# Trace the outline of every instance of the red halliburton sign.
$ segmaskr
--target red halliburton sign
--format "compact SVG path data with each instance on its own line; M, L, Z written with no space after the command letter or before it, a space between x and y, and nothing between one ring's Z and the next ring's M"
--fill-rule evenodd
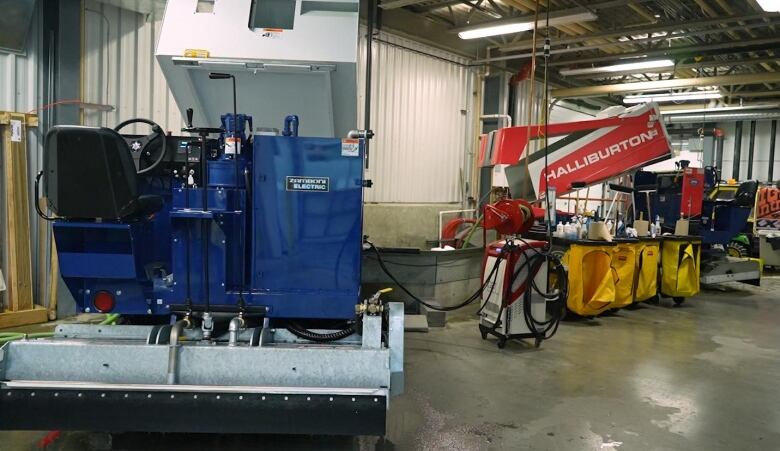
M671 146L657 106L653 104L644 104L626 110L616 116L576 122L553 124L547 126L549 138L547 162L548 166L545 173L544 148L527 155L530 141L543 139L544 128L536 126L521 126L502 129L497 132L493 164L509 164L519 169L525 168L527 160L528 171L522 170L513 172L520 174L520 178L529 177L536 198L542 198L546 186L555 187L558 196L572 191L572 183L578 182L593 185L639 168L671 157Z

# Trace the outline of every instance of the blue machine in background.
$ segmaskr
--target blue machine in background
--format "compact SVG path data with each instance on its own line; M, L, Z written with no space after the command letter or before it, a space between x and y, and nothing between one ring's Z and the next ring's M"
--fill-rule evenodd
M685 216L690 222L690 233L701 237L704 245L728 245L732 238L743 230L754 207L758 185L757 181L746 181L741 183L734 196L728 199L711 198L710 193L717 188L719 177L717 168L707 166L704 170L703 185L694 187L699 191L699 195L694 197L701 204L694 209L698 214ZM664 232L674 232L676 220L680 219L681 213L687 211L683 203L683 185L688 183L688 177L684 175L684 167L679 170L659 173L644 171L637 171L634 176L636 212L650 212L652 221L657 216Z
M634 176L635 199L634 204L635 211L648 213L651 220L658 220L663 233L674 234L677 220L686 212L685 219L689 221L689 234L699 236L702 242L700 281L704 284L714 284L731 281L738 281L759 286L761 275L761 264L758 260L731 256L727 254L729 244L733 238L744 230L754 206L758 188L758 181L744 181L727 199L718 195L719 174L717 168L709 167L686 170L688 162L684 162L677 170L657 173L639 170Z

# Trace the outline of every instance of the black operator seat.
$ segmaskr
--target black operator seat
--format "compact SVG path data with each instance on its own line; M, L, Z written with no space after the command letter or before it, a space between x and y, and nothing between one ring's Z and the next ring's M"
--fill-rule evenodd
M742 182L738 188L734 198L735 204L739 206L753 208L755 204L755 200L759 187L759 182L756 180L747 180L749 181Z
M47 133L44 143L44 187L49 206L58 217L72 219L132 220L155 213L163 206L163 200L159 195L138 195L138 179L131 151L125 140L114 130L107 128L76 126L55 126Z
M759 188L759 182L755 180L748 180L740 184L736 191L726 191L727 194L733 192L733 197L725 198L720 198L709 200L705 198L705 202L709 202L719 206L734 206L746 208L754 208L756 196Z

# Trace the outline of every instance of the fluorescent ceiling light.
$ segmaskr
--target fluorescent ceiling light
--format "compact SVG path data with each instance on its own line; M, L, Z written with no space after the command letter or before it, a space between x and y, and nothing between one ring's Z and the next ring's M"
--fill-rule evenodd
M780 0L757 0L757 2L762 9L766 12L780 12Z
M649 69L673 67L674 63L672 60L666 59L660 60L645 60L634 62L618 64L608 66L574 69L566 69L560 70L560 75L567 76L602 73L621 72L627 71Z
M473 39L528 31L534 29L534 21L523 20L525 21L514 21L498 23L493 22L493 25L486 24L458 32L458 36L462 39ZM574 14L550 18L549 25L554 26L580 22L592 21L597 19L596 15L589 12ZM540 28L546 27L546 19L540 19L538 22Z
M692 100L699 100L718 99L722 98L722 94L717 91L701 91L697 92L690 92L667 94L657 94L635 95L625 96L622 103L629 104L634 104L650 102L668 102Z

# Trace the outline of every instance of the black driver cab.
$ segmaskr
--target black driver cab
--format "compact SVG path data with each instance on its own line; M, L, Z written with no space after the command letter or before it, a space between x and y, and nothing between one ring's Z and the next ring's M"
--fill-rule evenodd
M139 195L138 176L130 147L120 134L110 128L77 126L54 126L46 135L44 145L43 177L45 194L50 209L58 216L65 219L130 221L145 217L159 211L163 205L163 199L156 195Z

